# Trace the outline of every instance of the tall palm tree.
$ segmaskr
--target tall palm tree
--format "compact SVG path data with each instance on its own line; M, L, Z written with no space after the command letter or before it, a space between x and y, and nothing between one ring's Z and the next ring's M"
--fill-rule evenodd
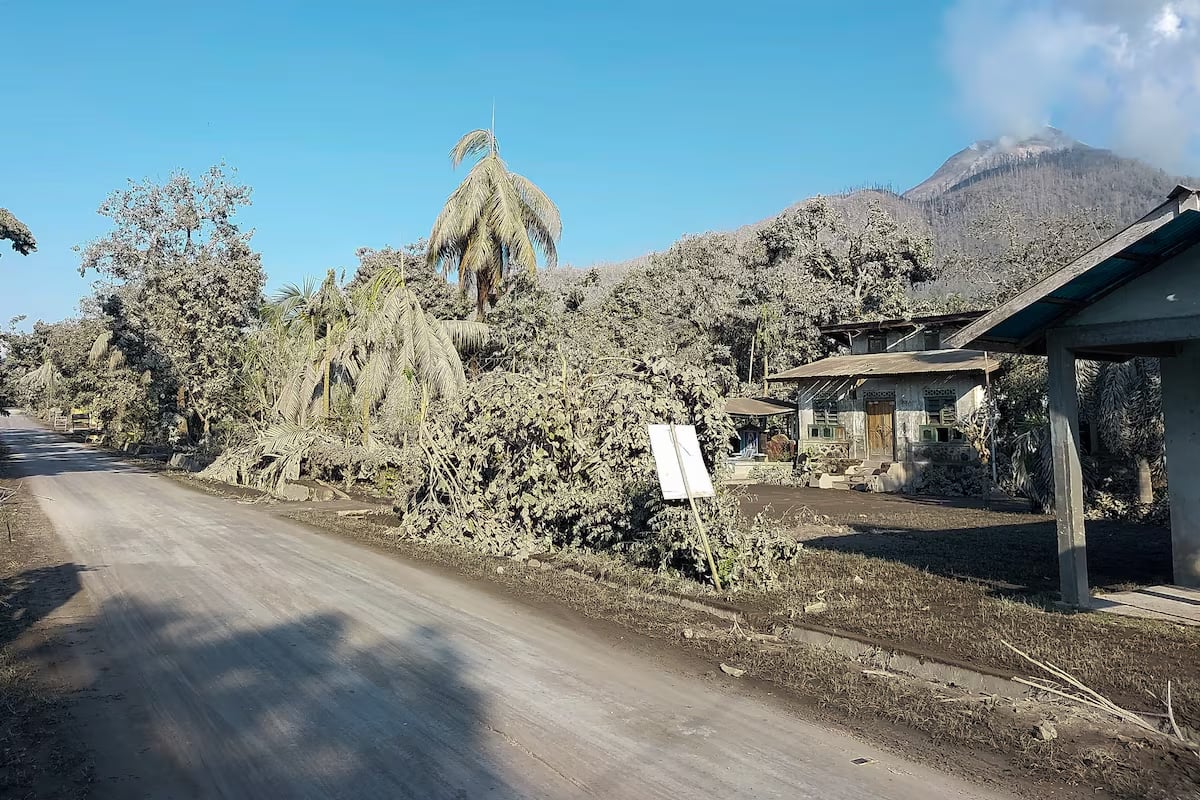
M544 252L548 267L557 263L556 243L561 235L561 222L558 209L538 187L526 178L510 171L500 157L496 137L491 129L478 129L465 134L450 152L451 163L455 169L468 157L480 156L463 181L450 196L434 224L429 241L428 257L431 264L440 267L447 274L456 271L463 291L475 289L477 313L481 316L500 291L503 278L513 269L537 270L536 248Z

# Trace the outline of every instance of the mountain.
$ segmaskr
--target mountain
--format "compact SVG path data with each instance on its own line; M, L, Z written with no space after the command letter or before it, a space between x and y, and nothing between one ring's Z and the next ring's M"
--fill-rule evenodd
M1003 137L997 140L985 140L976 142L952 156L927 179L903 194L903 198L918 201L935 199L972 177L1002 168L1015 166L1031 159L1087 146L1075 140L1056 128L1047 127L1032 136L1021 139Z
M1075 141L1058 130L1049 128L1027 139L979 142L949 158L931 177L899 196L902 201L918 206L931 229L936 252L944 254L960 249L969 251L978 244L971 237L972 220L997 207L1030 223L1071 214L1088 214L1097 224L1097 229L1125 227L1165 200L1166 196L1178 183L1194 183L1194 179L1176 177L1145 163Z
M1029 224L1069 214L1089 214L1098 222L1097 229L1126 226L1163 201L1178 182L1197 186L1200 181L1173 176L1146 163L1081 143L1057 128L1047 127L1026 138L1007 137L975 142L949 158L927 178L903 193L878 188L860 189L828 198L849 219L863 219L870 204L879 203L900 221L924 229L933 237L935 258L944 258L956 251L972 252L982 245L972 235L972 221L997 207ZM649 255L625 262L600 265L601 281L606 285L648 261ZM744 242L777 215L725 233L735 239ZM552 284L573 283L580 272L564 269L549 279Z

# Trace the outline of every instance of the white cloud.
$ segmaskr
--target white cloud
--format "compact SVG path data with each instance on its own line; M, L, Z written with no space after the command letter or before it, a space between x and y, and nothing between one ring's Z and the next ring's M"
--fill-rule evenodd
M1182 29L1183 21L1170 4L1169 4L1163 7L1158 17L1153 24L1153 30L1162 38L1169 41L1177 38L1182 35Z
M1047 123L1065 120L1102 120L1111 132L1113 147L1178 172L1200 172L1200 0L957 0L945 20L945 52L964 110L990 135L1023 135Z

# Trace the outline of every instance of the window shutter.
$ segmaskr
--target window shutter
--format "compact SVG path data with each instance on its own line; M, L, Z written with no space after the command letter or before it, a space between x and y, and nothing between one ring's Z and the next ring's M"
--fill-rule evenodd
M957 418L955 404L952 402L948 402L941 407L939 414L939 420L942 425L955 425Z

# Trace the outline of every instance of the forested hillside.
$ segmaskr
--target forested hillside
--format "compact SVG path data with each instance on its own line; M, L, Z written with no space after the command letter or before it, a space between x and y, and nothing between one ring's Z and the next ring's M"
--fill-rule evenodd
M902 193L883 188L866 188L824 198L849 222L862 221L872 205L878 205L897 221L929 236L937 283L920 291L923 297L951 291L971 293L972 283L955 269L965 259L995 258L1008 238L1033 236L1038 228L1048 223L1096 232L1071 244L1084 244L1133 221L1161 202L1176 184L1200 185L1200 178L1174 176L1142 162L1078 142L1057 129L1049 128L1024 139L975 142L952 156L923 182ZM652 255L624 262L596 266L599 275L589 279L592 285L609 285L632 270L645 267ZM729 237L739 246L753 240L766 225L803 207L808 201L797 202L777 216L717 235ZM572 283L579 275L568 269L546 277L549 284Z

